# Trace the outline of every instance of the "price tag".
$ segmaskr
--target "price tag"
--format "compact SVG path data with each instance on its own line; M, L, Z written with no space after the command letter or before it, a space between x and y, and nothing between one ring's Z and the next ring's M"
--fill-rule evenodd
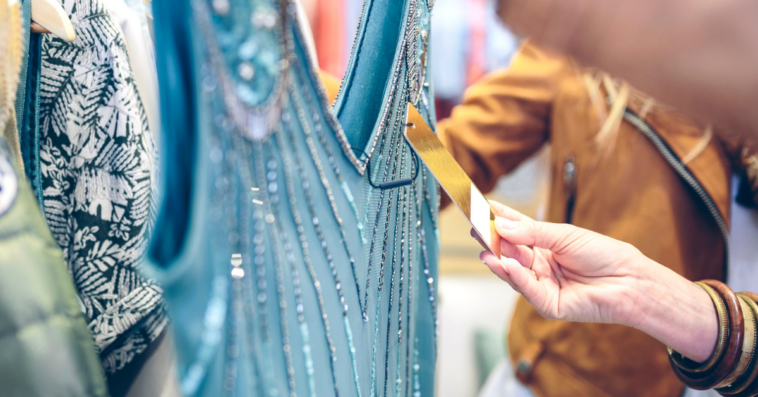
M446 149L436 135L413 106L409 104L407 126L404 134L413 148L455 204L469 221L481 240L493 254L500 258L500 238L495 229L494 223L495 217L494 212L487 201L465 172Z

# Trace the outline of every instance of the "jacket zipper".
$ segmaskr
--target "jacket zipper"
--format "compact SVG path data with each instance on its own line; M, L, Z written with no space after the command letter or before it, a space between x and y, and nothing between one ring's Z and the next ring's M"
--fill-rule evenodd
M570 156L565 159L563 170L564 191L567 197L566 206L565 223L570 224L572 223L576 197L576 175L577 171L574 156Z
M635 127L645 135L679 176L694 190L697 195L704 203L716 222L722 235L724 246L724 280L727 280L728 275L729 255L730 240L728 228L724 219L713 200L707 192L694 176L674 153L653 128L634 112L626 108L624 115L624 119Z

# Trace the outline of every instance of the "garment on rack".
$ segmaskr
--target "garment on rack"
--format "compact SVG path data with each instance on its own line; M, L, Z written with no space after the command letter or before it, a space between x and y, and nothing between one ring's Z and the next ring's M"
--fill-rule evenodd
M155 64L153 43L151 37L147 31L145 11L144 6L141 1L125 0L110 0L103 3L119 27L125 42L129 58L129 63L132 70L132 76L136 85L147 116L149 129L157 140L159 136L160 114L159 110L157 73Z
M76 293L60 250L51 236L23 174L18 172L19 160L16 153L12 153L5 138L0 133L0 353L0 393L5 397L27 397L69 395L96 397L107 395L102 369L85 322L76 299ZM16 131L17 124L14 115L14 101L22 62L23 32L29 25L22 22L19 1L7 1L0 5L0 131Z
M41 86L39 108L39 156L44 214L54 236L62 249L78 289L81 305L107 373L113 373L121 369L160 335L167 323L159 286L139 273L157 207L155 169L156 149L130 64L126 44L118 26L100 0L63 0L63 7L70 17L76 32L76 41L69 43L45 34L41 44Z
M364 7L363 20L342 92L340 120L331 111L306 49L293 3L270 0L183 0L178 3L155 2L154 12L163 124L163 203L149 251L150 267L163 286L175 329L181 389L186 396L328 395L355 396L413 396L434 395L436 274L438 253L436 182L416 160L403 137L409 98L428 120L433 120L428 86L424 84L429 5L424 1L371 0ZM384 191L371 186L404 179L410 182Z
M23 174L15 172L14 160L5 140L0 136L0 352L0 382L3 397L41 397L61 395L62 390L66 395L87 396L108 396L103 371L85 321L79 307L75 289L60 250L48 229Z
M30 32L31 0L23 0L22 24L25 28L22 34L24 44L23 57L15 105L15 111L17 119L17 125L22 162L21 167L31 185L33 193L41 209L43 204L42 191L42 177L40 167L39 132L40 104L39 100L40 96L41 48L42 34Z

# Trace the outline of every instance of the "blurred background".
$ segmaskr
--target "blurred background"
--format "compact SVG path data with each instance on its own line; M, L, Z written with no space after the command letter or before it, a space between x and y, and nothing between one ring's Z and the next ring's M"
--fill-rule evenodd
M440 213L441 254L439 288L439 348L437 379L437 395L441 397L475 396L491 370L506 354L504 334L511 316L517 294L490 272L477 258L481 248L469 235L470 225L456 207L450 206ZM430 53L437 114L440 120L448 117L453 107L458 104L466 88L489 72L507 67L520 42L496 16L494 0L436 0L432 14ZM301 0L313 31L320 68L339 78L343 75L348 62L364 0ZM501 180L498 186L488 198L498 200L532 217L542 218L548 187L548 147L523 164L519 170Z

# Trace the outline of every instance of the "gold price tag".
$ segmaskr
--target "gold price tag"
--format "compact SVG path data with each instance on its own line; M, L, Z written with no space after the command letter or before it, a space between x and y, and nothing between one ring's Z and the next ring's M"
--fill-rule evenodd
M500 238L495 229L495 214L487 201L465 172L445 148L442 143L413 105L409 104L405 135L407 140L432 173L442 187L468 220L481 240L493 254L500 258Z

